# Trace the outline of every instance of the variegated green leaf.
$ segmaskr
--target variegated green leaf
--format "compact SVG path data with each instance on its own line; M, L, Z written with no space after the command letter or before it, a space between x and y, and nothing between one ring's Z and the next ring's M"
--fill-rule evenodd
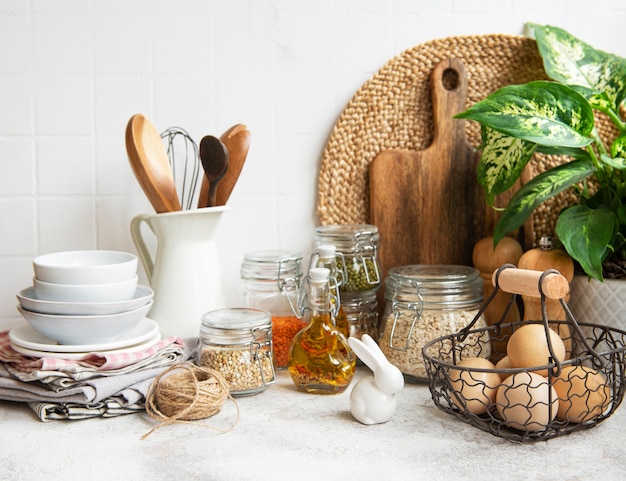
M600 158L602 162L610 166L615 169L620 170L626 170L626 159L619 157L612 157L605 154L602 154Z
M544 61L544 67L547 74L550 78L567 85L574 85L587 88L590 94L594 92L605 92L613 110L617 112L621 103L626 99L626 59L596 49L567 32L557 27L529 24L533 29L540 53Z
M615 213L607 206L602 205L594 210L584 205L575 205L562 212L557 221L556 232L568 253L577 261L588 275L602 281L602 264L611 250L612 244L618 228L618 220Z
M474 120L484 125L507 135L542 145L551 146L582 147L588 145L592 140L589 136L594 126L593 110L587 101L579 94L569 87L548 81L536 81L521 85L514 85L503 87L455 117Z
M477 170L477 178L480 185L484 188L488 204L493 206L495 196L506 191L516 182L535 150L536 144L521 139L517 139L483 126L481 130L482 134L482 154Z
M621 135L615 139L611 146L611 156L616 157L626 158L626 134Z
M581 148L560 147L556 146L537 146L536 151L543 154L550 155L559 155L571 157L573 159L586 159L590 160L591 158L589 154L585 149Z
M600 111L607 113L614 111L614 107L613 102L609 97L606 92L597 91L583 87L577 86L571 86L571 88L575 90L583 96L590 104L594 108Z
M594 164L588 160L574 160L574 161L560 165L535 177L517 191L510 201L494 231L494 240L496 244L509 232L514 230L521 226L541 203L584 179L594 173Z

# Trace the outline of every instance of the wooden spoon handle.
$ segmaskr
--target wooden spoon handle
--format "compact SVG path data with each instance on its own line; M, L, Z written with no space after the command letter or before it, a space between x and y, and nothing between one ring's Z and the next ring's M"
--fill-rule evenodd
M202 180L200 192L198 200L198 208L204 208L209 206L209 183L206 175L203 175Z

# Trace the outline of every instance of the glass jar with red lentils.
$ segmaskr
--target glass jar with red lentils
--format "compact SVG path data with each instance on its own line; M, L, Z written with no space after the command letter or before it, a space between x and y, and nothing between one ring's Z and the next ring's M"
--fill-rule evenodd
M298 305L302 275L302 254L298 252L279 250L264 250L245 253L241 267L240 275L245 306L270 312L272 320L272 329L274 364L275 369L283 369L287 367L289 347L292 339L306 324L300 313Z

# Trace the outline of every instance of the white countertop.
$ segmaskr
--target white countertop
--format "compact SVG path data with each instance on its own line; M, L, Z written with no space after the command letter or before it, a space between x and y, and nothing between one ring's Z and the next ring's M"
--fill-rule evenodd
M552 481L601 479L605 481L626 479L626 449L623 437L626 430L626 412L622 406L612 417L592 429L547 441L520 445L496 437L464 423L436 408L425 385L408 384L399 395L397 413L388 423L370 426L360 425L349 413L350 388L340 395L313 395L295 391L287 372L280 371L277 383L259 395L237 399L241 417L232 432L220 433L199 425L179 424L162 427L142 441L141 436L158 424L144 413L127 415L115 418L41 422L27 405L0 401L0 477L3 481L92 480L124 478L133 481L170 479L236 481L253 480L338 480L347 478L366 480L541 480ZM226 428L236 417L234 405L228 401L217 416L199 422ZM368 368L359 367L354 383L369 372Z

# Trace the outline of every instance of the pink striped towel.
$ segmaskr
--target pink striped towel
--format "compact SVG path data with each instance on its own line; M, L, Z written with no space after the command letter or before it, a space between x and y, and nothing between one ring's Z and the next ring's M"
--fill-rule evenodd
M132 365L139 364L163 350L167 348L182 352L184 341L177 337L173 336L159 341L143 350L131 352L116 352L88 353L79 359L73 360L49 357L43 357L39 358L27 356L16 351L11 346L8 331L0 332L0 361L7 363L15 370L27 373L38 371L62 371L66 372L95 371L102 372L122 369Z

